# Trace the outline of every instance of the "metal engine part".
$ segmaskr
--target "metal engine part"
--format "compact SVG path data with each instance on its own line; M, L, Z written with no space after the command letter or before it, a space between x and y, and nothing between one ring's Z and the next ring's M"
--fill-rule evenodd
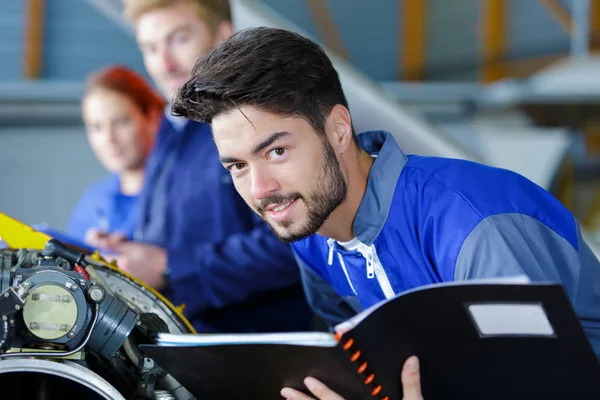
M44 399L49 397L38 397L40 392L49 392L60 393L60 398L69 399L78 399L95 400L99 399L114 400L125 400L125 397L103 378L92 371L74 362L66 360L59 362L41 359L24 359L14 359L9 362L0 362L0 386L5 393L12 392L11 387L18 388L18 399Z
M139 320L139 315L128 307L123 301L108 294L104 294L100 302L90 302L85 293L104 291L101 287L86 279L78 272L58 269L48 269L48 264L37 266L33 265L15 271L15 281L20 283L15 286L24 293L19 295L23 301L21 318L14 318L12 324L16 333L10 342L9 352L22 351L22 349L50 348L63 351L71 351L86 344L91 350L106 358L115 357L118 350L123 344ZM0 301L12 303L11 297L0 300ZM8 318L9 314L0 313L2 318Z
M0 250L0 387L19 387L19 399L73 398L100 399L137 399L170 398L181 400L194 399L189 392L150 359L141 355L136 345L151 341L156 333L168 331L172 333L194 333L193 328L177 308L152 289L94 255L79 253L51 239L42 250L25 248Z
M114 296L119 298L127 304L130 308L139 313L151 313L155 314L167 324L170 333L183 333L194 332L188 321L170 307L163 297L162 298L135 279L108 265L97 262L92 257L88 257L87 259L114 294Z

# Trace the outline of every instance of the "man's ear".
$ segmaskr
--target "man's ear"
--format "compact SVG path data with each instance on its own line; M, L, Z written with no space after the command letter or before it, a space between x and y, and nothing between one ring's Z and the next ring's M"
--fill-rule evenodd
M233 35L234 31L233 27L231 22L227 21L221 21L217 27L215 34L215 45L219 45L219 44Z
M350 114L347 108L339 104L334 106L330 112L326 122L326 128L329 139L336 152L337 153L341 154L346 151L353 141L352 123Z

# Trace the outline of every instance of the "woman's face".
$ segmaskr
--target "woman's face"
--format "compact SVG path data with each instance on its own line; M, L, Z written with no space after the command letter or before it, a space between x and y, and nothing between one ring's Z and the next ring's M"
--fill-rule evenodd
M85 96L82 106L83 119L86 129L89 142L94 153L104 167L110 171L116 173L143 168L145 162L153 142L160 118L160 114L156 111L155 115L145 115L141 109L130 97L115 91L99 88L92 91Z

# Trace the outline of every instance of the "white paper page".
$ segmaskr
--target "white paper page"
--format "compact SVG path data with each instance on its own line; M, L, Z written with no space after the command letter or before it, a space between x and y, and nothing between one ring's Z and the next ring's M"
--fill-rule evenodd
M162 345L177 346L205 346L227 344L283 344L313 346L330 347L336 346L337 342L333 334L325 332L293 332L289 333L242 334L219 334L215 335L211 334L159 334L157 342Z

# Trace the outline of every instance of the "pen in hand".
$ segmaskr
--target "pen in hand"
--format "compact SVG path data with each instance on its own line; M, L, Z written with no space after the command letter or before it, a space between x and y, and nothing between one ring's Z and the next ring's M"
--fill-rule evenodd
M107 215L101 207L98 207L97 209L96 207L97 221L98 232L104 235L108 235L110 231L110 227Z

